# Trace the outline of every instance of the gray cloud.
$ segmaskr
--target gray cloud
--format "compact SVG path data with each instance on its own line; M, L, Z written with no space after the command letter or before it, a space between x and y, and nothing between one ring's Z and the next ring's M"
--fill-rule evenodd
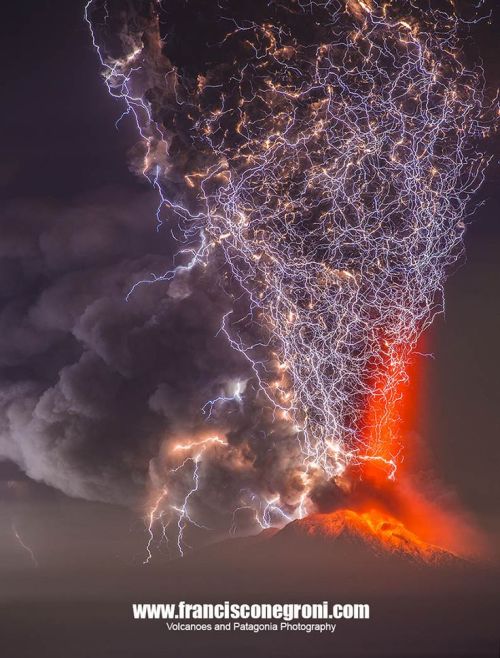
M109 191L62 208L46 202L12 202L0 219L4 237L0 250L2 276L0 322L0 363L3 369L0 385L0 456L18 464L30 477L56 487L69 495L128 504L136 501L144 492L150 460L158 454L159 445L178 433L202 431L208 424L201 410L206 401L237 377L248 377L247 365L218 332L227 300L211 273L194 272L173 282L139 287L128 303L124 300L132 284L150 273L163 271L172 260L171 242L166 234L154 231L154 195ZM237 408L224 424L225 432L241 413Z

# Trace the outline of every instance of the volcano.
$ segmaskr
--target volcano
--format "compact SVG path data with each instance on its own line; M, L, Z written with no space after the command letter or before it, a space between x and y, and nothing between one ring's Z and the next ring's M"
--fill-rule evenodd
M275 542L291 544L313 544L320 543L326 546L330 545L335 554L346 553L352 558L370 555L385 558L398 558L420 564L439 566L457 564L462 560L451 552L422 540L401 522L388 514L373 510L365 512L344 509L329 513L316 513L290 523L268 538Z

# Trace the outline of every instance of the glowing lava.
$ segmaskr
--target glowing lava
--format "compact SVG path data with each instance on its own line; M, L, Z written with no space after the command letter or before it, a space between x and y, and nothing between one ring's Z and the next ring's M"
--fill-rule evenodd
M404 524L389 515L373 510L366 512L360 513L347 509L328 514L314 514L289 524L282 533L287 535L291 535L328 540L340 541L368 548L377 555L386 555L390 554L427 564L441 564L454 561L456 557L450 552L422 540L415 534L406 528Z

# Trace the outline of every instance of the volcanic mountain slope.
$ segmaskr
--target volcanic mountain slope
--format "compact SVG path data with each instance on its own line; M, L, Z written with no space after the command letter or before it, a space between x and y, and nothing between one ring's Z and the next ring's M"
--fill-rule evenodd
M386 558L396 557L422 564L437 565L459 563L460 559L450 552L421 540L398 520L386 514L375 511L361 513L347 509L326 514L313 514L302 519L291 522L270 539L275 542L291 544L302 543L313 543L320 541L324 544L331 544L334 553L347 552L353 556L367 553Z

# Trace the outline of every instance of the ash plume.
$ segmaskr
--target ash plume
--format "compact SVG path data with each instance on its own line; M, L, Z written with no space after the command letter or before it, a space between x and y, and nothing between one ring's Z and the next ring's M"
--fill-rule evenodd
M165 241L159 241L149 221L136 221L154 214L154 201L149 194L137 198L122 190L103 192L100 196L75 201L74 206L56 207L44 201L12 202L2 212L1 296L2 300L0 355L2 369L0 455L17 463L30 477L57 487L69 495L124 504L136 503L143 494L149 463L162 441L177 431L193 431L205 421L201 408L209 397L246 371L243 363L218 334L218 316L226 309L213 282L197 277L167 286L149 288L126 304L124 299L137 274L160 268L168 254Z
M174 268L137 282L131 293L140 294L145 285L219 264L218 277L231 304L220 323L229 344L247 360L260 401L273 412L272 420L288 424L301 453L295 469L300 483L291 511L302 514L306 503L319 498L328 481L365 462L377 462L394 478L398 456L397 409L408 361L421 333L443 308L443 284L450 267L460 257L470 198L480 188L487 159L479 146L490 127L480 67L466 67L461 43L469 20L459 16L454 2L380 2L376 0L257 1L246 7L234 1L172 0L163 2L88 2L86 15L110 93L125 102L125 113L134 116L141 138L134 165L156 188L160 200L157 215L159 229L167 225L181 244ZM187 505L200 489L200 465L212 439L188 442L190 453L180 465L169 465L171 475L188 468L193 486L174 508L179 515L179 532L190 522ZM226 404L246 397L239 392L210 400L211 420L224 422ZM270 511L288 517L280 493L267 504L259 523L267 525Z

